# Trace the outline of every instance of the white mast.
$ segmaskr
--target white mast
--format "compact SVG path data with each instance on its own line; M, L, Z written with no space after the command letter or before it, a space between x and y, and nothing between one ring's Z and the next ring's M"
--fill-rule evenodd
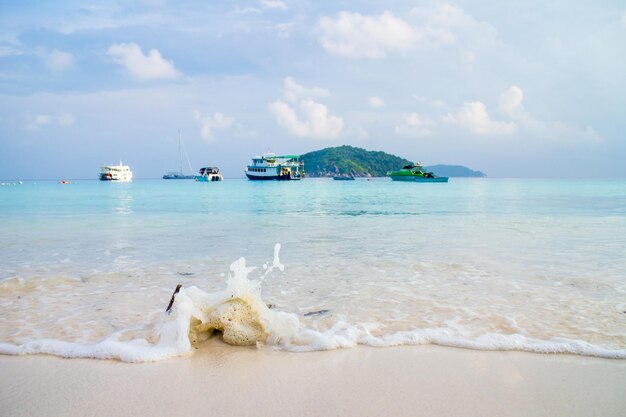
M179 128L178 132L179 140L179 171L181 176L183 175L182 166L182 153L181 136L181 132Z

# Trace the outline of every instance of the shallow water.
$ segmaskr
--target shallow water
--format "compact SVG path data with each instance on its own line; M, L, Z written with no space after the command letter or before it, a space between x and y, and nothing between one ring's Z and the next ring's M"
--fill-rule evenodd
M543 352L567 352L608 357L626 357L626 181L453 179L447 184L396 183L381 179L340 182L324 179L261 183L235 179L203 184L188 181L139 180L123 185L84 180L64 186L48 181L0 187L0 351L7 353L47 352L69 356L118 357L97 344L105 340L150 346L165 342L163 327L182 318L162 315L177 282L215 295L227 288L227 277L238 275L228 267L241 256L256 269L236 279L254 281L267 274L249 297L298 322L298 330L276 327L265 344L289 350L331 349L359 344L382 345L433 343L481 349L516 349ZM175 342L161 356L139 352L129 360L155 359L185 352ZM269 330L279 317L260 310L260 319ZM263 269L278 260L285 268ZM185 332L184 324L178 323L177 332ZM275 244L280 242L280 253L274 253Z

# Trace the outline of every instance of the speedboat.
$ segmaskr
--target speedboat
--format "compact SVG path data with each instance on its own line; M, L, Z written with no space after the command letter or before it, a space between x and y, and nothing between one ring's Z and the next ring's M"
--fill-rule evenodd
M394 181L428 182L448 182L449 177L437 177L434 173L425 171L420 162L404 166L401 170L387 172L387 175Z
M219 167L204 167L199 170L199 175L195 175L195 180L199 182L206 182L223 181L223 176L219 172Z

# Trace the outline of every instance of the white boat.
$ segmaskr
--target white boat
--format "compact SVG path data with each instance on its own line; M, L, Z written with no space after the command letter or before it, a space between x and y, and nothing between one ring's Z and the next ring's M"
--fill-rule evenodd
M304 163L299 159L299 155L286 155L278 156L273 153L266 153L252 159L252 164L246 167L245 174L249 180L301 180L304 176Z
M129 166L125 165L124 166L121 161L119 165L102 166L100 170L99 179L103 181L130 182L132 179L132 173Z
M199 182L204 182L223 181L223 176L219 172L219 168L215 167L204 167L199 170L199 175L195 175L195 180Z

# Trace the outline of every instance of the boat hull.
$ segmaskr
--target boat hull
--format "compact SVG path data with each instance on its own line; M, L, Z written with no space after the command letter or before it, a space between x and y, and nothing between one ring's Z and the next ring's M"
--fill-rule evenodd
M397 176L388 176L394 181L414 182L427 183L447 183L449 179L448 177L443 177L427 178L419 176L399 175Z
M209 176L204 175L200 176L196 176L194 177L197 182L213 182L222 181L223 177L220 175L213 175Z
M270 180L280 181L299 180L302 178L298 177L292 177L288 175L268 175L258 176L250 174L246 172L246 175L249 180L260 181L272 181Z
M438 177L436 178L416 178L415 177L414 182L419 182L438 183L447 183L449 178L447 177Z
M130 178L117 178L101 174L99 178L100 181L113 182L130 182L133 180Z
M415 181L415 177L410 175L402 175L394 176L390 175L389 177L390 177L392 181L398 181L413 182Z
M165 174L164 176L163 174L163 179L193 179L196 177L193 175L177 175L179 174L173 175Z

